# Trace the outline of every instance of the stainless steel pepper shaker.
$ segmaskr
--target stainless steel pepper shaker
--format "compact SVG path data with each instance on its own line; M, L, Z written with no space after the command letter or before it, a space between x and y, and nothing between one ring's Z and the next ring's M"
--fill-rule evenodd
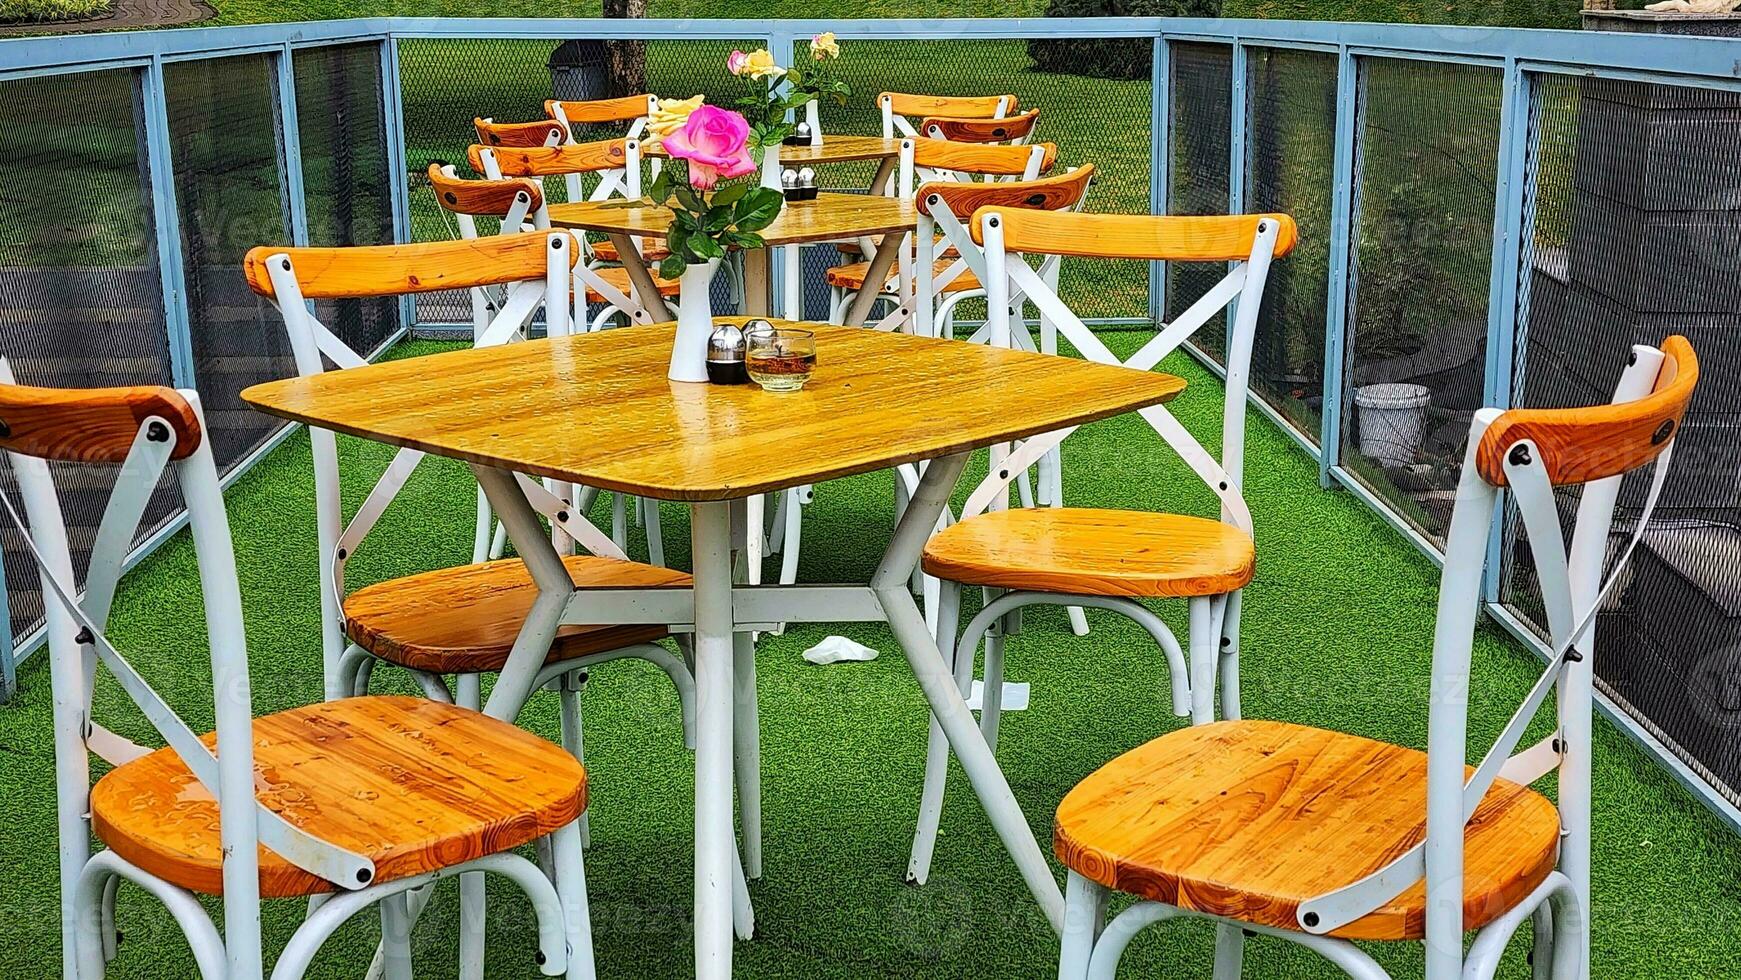
M748 381L745 359L747 349L745 332L733 323L718 323L710 335L707 348L706 370L710 383L725 385L744 383Z

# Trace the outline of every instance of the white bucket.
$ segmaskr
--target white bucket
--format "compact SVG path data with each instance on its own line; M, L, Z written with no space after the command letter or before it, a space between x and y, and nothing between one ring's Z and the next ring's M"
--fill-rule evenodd
M1407 383L1384 383L1361 386L1354 391L1354 402L1358 410L1358 441L1361 454L1386 467L1401 467L1415 462L1424 439L1427 406L1430 402L1430 391L1425 386Z

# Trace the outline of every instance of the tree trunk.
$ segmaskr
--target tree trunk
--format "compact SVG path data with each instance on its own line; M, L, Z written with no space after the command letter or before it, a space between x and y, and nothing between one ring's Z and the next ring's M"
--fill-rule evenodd
M647 86L645 57L646 49L644 40L618 40L605 42L605 84L608 97L615 97L642 94L648 91ZM647 5L646 0L602 0L602 15L607 18L645 18Z

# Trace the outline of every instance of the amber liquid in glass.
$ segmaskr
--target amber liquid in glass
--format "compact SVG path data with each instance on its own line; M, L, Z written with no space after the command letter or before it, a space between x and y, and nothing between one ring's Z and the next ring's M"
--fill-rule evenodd
M749 376L766 391L791 391L800 389L810 379L816 360L814 352L786 352L770 350L751 352L746 360Z

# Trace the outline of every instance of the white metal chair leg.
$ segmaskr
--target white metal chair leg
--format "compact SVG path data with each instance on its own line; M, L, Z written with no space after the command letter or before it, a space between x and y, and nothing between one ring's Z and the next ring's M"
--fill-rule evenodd
M1204 724L1214 720L1215 663L1217 655L1217 636L1214 628L1213 599L1209 597L1192 597L1189 601L1188 613L1189 623L1189 684L1192 697L1192 724Z
M584 765L583 719L580 698L581 691L584 687L583 672L573 671L563 675L558 682L561 743L566 750ZM583 848L590 845L590 834L588 814L583 811L576 821Z
M909 882L923 885L928 877L941 817L950 752L947 740L937 719L933 716L930 721L925 772L919 812L906 878ZM936 634L939 648L944 658L951 664L957 689L965 695L970 688L973 656L959 656L956 634L959 617L960 586L953 582L940 582Z
M621 493L615 493L612 499L612 528L611 537L616 546L626 553L628 549L628 533L626 507L627 497Z
M1109 890L1071 870L1067 875L1065 920L1062 934L1058 974L1059 980L1086 980L1093 947L1103 927Z
M484 942L486 934L487 896L486 876L481 872L470 872L459 875L460 906L459 959L458 974L461 980L482 980L484 964ZM456 675L454 688L456 704L468 708L481 711L481 674Z
M1532 916L1532 946L1530 957L1532 980L1551 980L1553 961L1555 954L1553 931L1553 913L1550 905L1544 904L1536 909Z
M642 498L641 505L649 550L649 564L665 567L665 558L662 534L661 514L659 501L653 498Z
M1241 708L1238 660L1241 601L1242 592L1234 592L1226 598L1220 635L1218 679L1222 720L1237 720L1241 718Z
M385 980L412 980L411 946L410 939L412 920L407 893L401 892L383 898L380 903L384 976Z
M762 580L762 568L765 542L762 530L764 525L765 495L757 494L745 499L746 526L746 536L744 558L746 564L747 580L750 584L760 584Z
M736 703L733 718L734 763L745 872L750 880L762 877L762 848L759 722L757 709L755 647L752 634L742 632L734 634L733 668Z
M1004 652L1005 632L1003 624L999 623L985 636L985 648L980 718L981 732L991 750L996 751L1004 680Z
M567 980L595 980L595 969L580 825L578 820L557 830L551 837L556 870L555 884L561 907L567 950Z
M802 526L804 488L793 488L785 492L783 499L785 506L784 520L778 526L778 530L783 532L780 583L785 584L795 584L797 576Z

